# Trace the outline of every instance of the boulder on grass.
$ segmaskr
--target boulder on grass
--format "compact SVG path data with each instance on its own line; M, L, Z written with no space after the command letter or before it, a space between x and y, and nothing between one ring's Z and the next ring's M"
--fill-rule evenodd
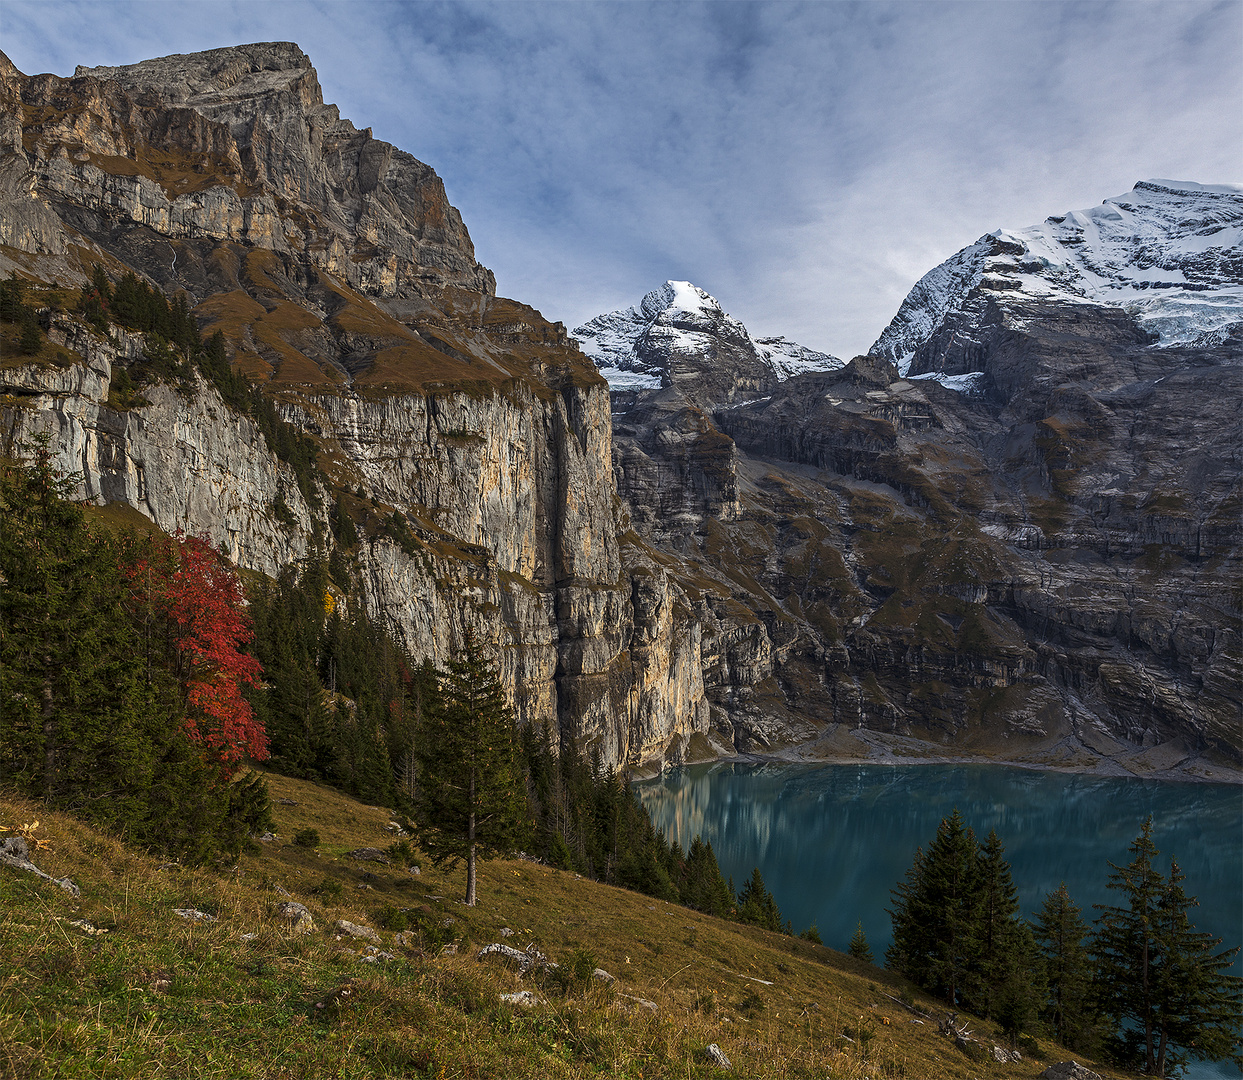
M353 938L360 939L379 944L381 940L377 932L373 929L363 925L355 924L346 920L338 920L333 926L334 932L339 935L346 935Z
M33 874L57 885L75 898L80 897L80 890L68 877L54 878L40 869L30 860L28 844L23 836L0 837L0 865L7 865Z
M1103 1080L1101 1075L1072 1060L1068 1060L1051 1065L1040 1074L1040 1080Z
M313 931L315 927L311 913L304 905L296 902L288 901L277 905L275 912L278 917L291 923L294 930L305 933Z
M499 994L499 1000L504 1003L528 1008L533 1007L539 1004L539 998L535 993L529 990L517 991L519 992Z

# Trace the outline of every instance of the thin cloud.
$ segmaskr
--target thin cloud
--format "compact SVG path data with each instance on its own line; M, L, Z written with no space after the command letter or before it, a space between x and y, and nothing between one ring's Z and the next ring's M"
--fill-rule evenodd
M991 228L1023 226L1122 192L1143 177L1162 175L1212 182L1240 179L1243 7L1238 3L793 4L85 3L10 3L0 8L5 49L22 70L70 73L75 64L115 63L254 40L295 39L315 62L326 95L346 116L436 167L500 289L571 325L636 299L668 277L699 283L758 333L780 333L843 356L866 350L920 274Z

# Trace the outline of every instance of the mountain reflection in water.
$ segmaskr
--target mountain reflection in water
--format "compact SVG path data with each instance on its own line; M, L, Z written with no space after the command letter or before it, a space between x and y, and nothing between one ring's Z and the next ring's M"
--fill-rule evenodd
M634 787L658 826L685 848L697 833L713 844L722 872L740 886L756 865L796 933L815 923L826 945L844 951L860 919L879 963L891 941L890 892L909 869L917 845L927 847L940 821L957 807L982 841L993 828L1004 842L1024 914L1032 917L1045 894L1064 881L1089 924L1097 917L1092 904L1118 902L1105 885L1110 862L1126 864L1130 844L1151 812L1161 868L1167 873L1171 854L1187 874L1186 889L1201 902L1192 919L1232 947L1243 942L1243 791L1238 786L1161 782L1067 774L984 765L832 766L718 763L673 770Z

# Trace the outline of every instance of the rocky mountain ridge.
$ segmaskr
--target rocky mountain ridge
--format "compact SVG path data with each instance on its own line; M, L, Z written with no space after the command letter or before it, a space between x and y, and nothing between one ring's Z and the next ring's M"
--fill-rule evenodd
M1100 206L1051 217L1039 225L1016 231L999 229L967 247L922 277L870 351L892 361L903 375L927 373L965 374L970 350L954 349L949 341L991 301L1006 308L1013 320L1023 319L1023 304L1049 301L1121 308L1161 345L1212 345L1222 343L1243 321L1243 185L1211 185L1165 180L1139 181L1130 193L1105 200Z
M742 395L700 385L694 403L675 386L612 393L617 480L641 533L729 589L732 600L760 623L764 678L730 690L725 708L735 745L762 750L810 716L826 722L798 754L840 756L880 733L1026 760L1076 765L1106 757L1142 773L1208 750L1238 761L1240 701L1240 458L1243 435L1243 353L1237 325L1215 323L1184 340L1163 339L1151 331L1173 308L1168 294L1159 307L1098 302L1086 295L1089 272L1103 282L1104 258L1077 254L1085 270L1051 272L1056 288L1037 276L1015 289L992 288L997 260L1015 260L997 234L964 251L920 282L870 356ZM1238 196L1231 187L1140 185L1132 206L1148 207L1139 238L1128 244L1106 203L1114 278L1145 282L1144 272L1188 279L1178 290L1186 308L1207 301L1212 322L1234 302Z
M964 359L927 367L945 379L972 372L973 394L900 373L883 355L841 363L781 341L757 341L700 289L671 281L626 318L607 317L580 353L563 326L496 292L431 167L357 129L323 101L313 67L296 45L268 43L56 76L25 77L0 56L0 272L77 290L99 266L115 281L130 269L171 296L186 295L204 333L222 332L232 362L317 449L319 477L306 493L254 425L201 379L152 386L136 401L116 389L147 346L132 334L101 335L64 309L41 316L58 358L0 357L0 432L8 455L35 431L52 431L62 468L82 473L84 497L133 507L163 528L205 532L244 566L267 573L335 542L328 513L348 513L362 537L343 554L368 612L400 632L412 654L444 663L470 626L494 648L521 720L550 727L612 767L754 751L852 758L922 747L1076 766L1111 760L1143 773L1202 758L1239 763L1239 608L1238 340L1229 334L1154 351L1147 330L1125 309L1033 296L1020 322L989 297L954 308ZM645 382L612 389L596 370L601 356ZM827 369L790 377L791 356Z
M671 280L644 295L638 306L601 314L572 331L580 348L593 359L613 390L649 390L676 384L692 398L705 389L711 395L724 394L727 399L768 387L794 374L840 367L844 361L779 337L754 339L743 324L727 314L713 296L689 282Z

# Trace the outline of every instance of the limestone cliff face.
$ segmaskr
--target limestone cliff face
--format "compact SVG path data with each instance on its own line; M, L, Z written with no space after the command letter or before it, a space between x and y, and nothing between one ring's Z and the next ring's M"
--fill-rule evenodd
M139 397L119 393L117 378L142 359L141 336L102 337L78 319L49 309L42 316L63 357L60 364L0 363L4 451L9 452L36 431L51 430L62 468L81 473L85 498L132 506L164 529L205 533L245 566L271 574L333 540L326 521L338 499L357 522L363 539L349 554L366 608L401 634L412 653L443 665L469 627L493 644L521 721L553 727L610 766L675 755L708 725L697 628L667 581L624 566L617 530L608 388L558 324L495 294L492 274L477 264L467 232L432 169L345 121L322 98L311 63L294 44L271 43L78 72L70 79L25 76L0 61L5 123L0 132L0 271L77 287L98 264L116 281L127 269L190 301L204 333L222 332L235 366L261 384L283 419L315 440L321 474L309 491L273 453L249 417L235 413L198 375L180 385L145 385Z
M69 225L87 232L121 222L146 226L161 237L235 240L279 251L297 251L306 261L373 295L420 296L452 286L492 294L495 279L476 262L467 232L432 168L340 118L335 106L325 105L311 61L293 43L266 43L149 61L124 67L79 68L72 79L21 76L6 59L0 67L6 122L0 147L25 156L38 193ZM24 225L36 242L53 251L66 242ZM4 242L30 250L14 236Z
M1241 613L1237 587L1243 539L1239 510L1243 413L1242 343L1231 325L1162 342L1149 328L1149 315L1170 324L1175 301L1164 281L1159 306L1136 309L1004 285L997 265L1019 246L993 237L927 276L871 356L781 382L748 401L704 381L695 408L675 385L637 386L612 352L597 358L606 374L621 371L614 392L614 467L637 530L676 566L676 580L703 599L704 678L716 736L742 749L840 755L875 732L1021 760L1080 765L1102 759L1142 773L1203 755L1236 764L1240 761ZM1192 185L1199 216L1170 212L1175 234L1199 220L1191 248L1236 219L1236 194ZM1211 258L1197 257L1187 308L1212 287L1236 291L1229 247ZM616 312L586 325L639 351ZM1179 254L1175 237L1150 236L1143 250ZM1210 297L1213 318L1229 306ZM903 378L890 354L913 373Z
M4 432L4 453L12 455L41 431L52 433L56 468L79 481L77 495L92 502L129 504L165 531L206 532L241 564L271 574L306 554L313 519L290 469L275 459L254 423L227 408L216 393L197 376L187 391L164 384L148 388L142 407L122 408L109 404L114 372L132 362L142 350L142 337L122 333L109 341L76 319L59 318L49 328L49 339L71 351L65 366L30 364L0 368L0 431ZM295 523L284 528L272 514L276 498L283 498Z
M691 760L739 750L861 757L882 737L891 750L909 735L957 751L1066 765L1106 756L1142 773L1202 754L1239 764L1242 665L1240 580L1241 341L1231 321L1183 333L1209 272L1236 266L1230 251L1206 260L1202 238L1144 241L1136 254L1182 270L1181 300L1159 273L1127 308L1085 294L1101 259L1055 264L1052 242L1078 253L1086 231L1069 218L1037 236L987 238L923 280L873 353L847 364L786 342L757 343L702 290L672 281L642 310L595 319L590 346L617 370L614 391L559 324L500 296L432 168L357 129L323 101L310 60L293 44L271 43L29 79L0 58L0 270L38 283L51 348L40 364L0 356L0 453L49 430L64 470L81 473L84 498L134 509L164 529L206 533L244 566L270 574L336 542L329 517L347 514L360 536L344 553L366 610L402 635L411 653L444 664L469 628L492 646L521 721L548 725L609 765ZM107 339L65 310L98 266L116 283L128 270L191 305L203 335L222 334L228 356L288 425L315 443L318 473L294 475L254 423L199 376L131 387L150 343L120 330ZM1189 229L1178 189L1158 185L1102 220L1094 236L1137 214L1151 231ZM1208 210L1227 189L1198 188L1189 197Z
M1072 334L1052 310L1028 332L988 346L986 371L1033 368L1028 375L1009 370L1022 389L1006 396L962 395L931 382L902 379L887 361L855 361L869 376L888 367L887 385L865 378L806 378L762 405L718 413L720 423L747 453L827 471L842 498L836 520L818 517L843 560L833 572L802 578L808 548L779 543L780 562L765 580L772 592L797 594L805 617L822 604L836 615L842 645L827 674L833 716L877 728L987 747L1002 738L1014 748L1043 743L1115 754L1119 748L1179 747L1177 753L1208 750L1238 760L1239 604L1231 592L1243 546L1236 510L1238 473L1230 461L1239 442L1243 396L1230 373L1239 360L1232 349L1153 357L1145 346L1126 362L1166 373L1138 384L1074 379L1076 351L1119 357L1104 345L1117 331L1107 312L1095 343L1087 312L1078 309Z

